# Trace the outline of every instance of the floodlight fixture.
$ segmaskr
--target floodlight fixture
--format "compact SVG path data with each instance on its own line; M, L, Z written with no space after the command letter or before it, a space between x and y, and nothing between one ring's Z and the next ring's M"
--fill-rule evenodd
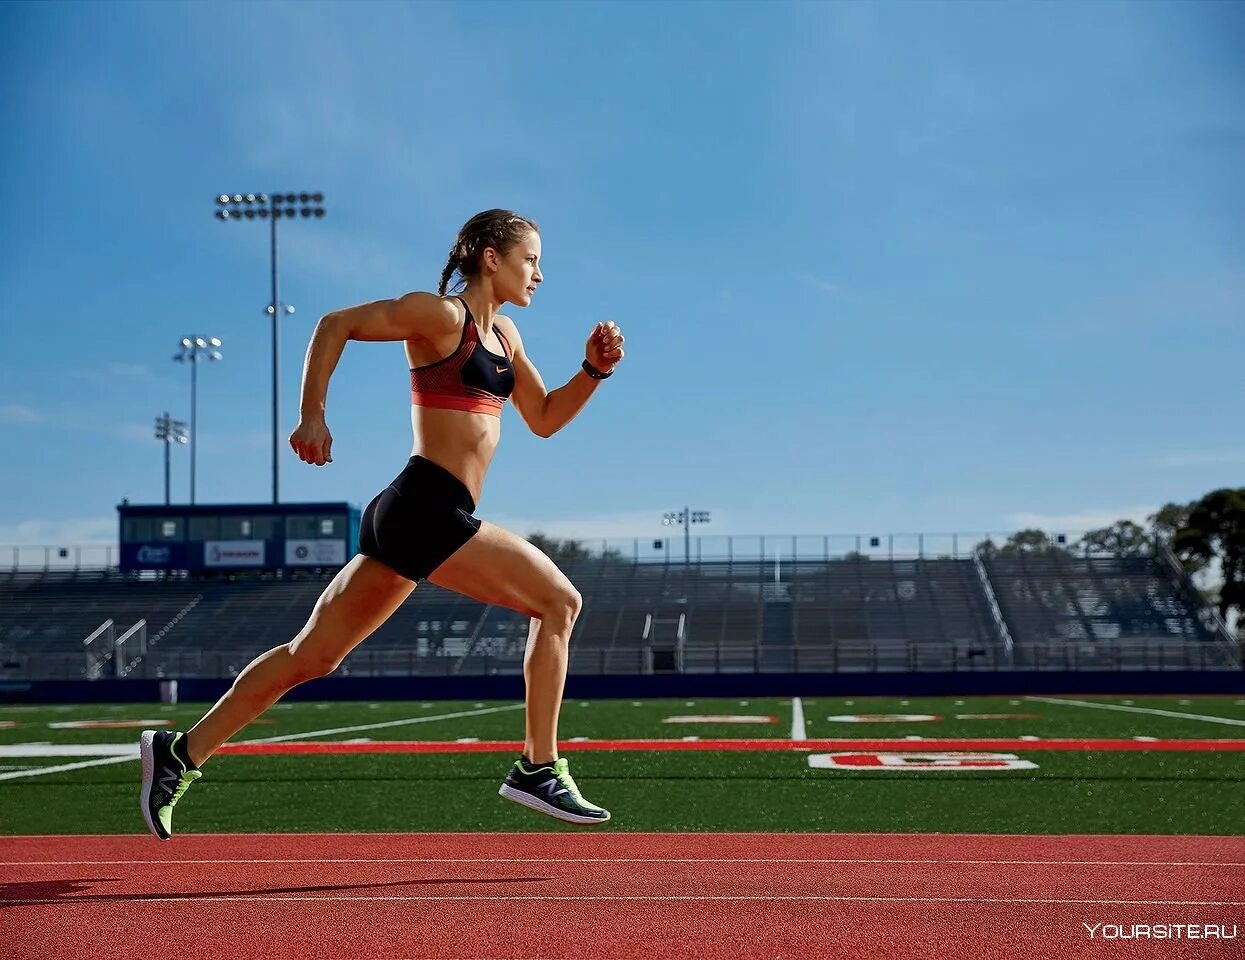
M279 504L280 451L281 447L279 386L280 364L280 330L278 320L281 316L294 314L294 307L281 303L279 292L278 220L285 218L321 218L326 214L323 206L324 194L319 192L306 192L298 193L282 191L273 193L219 194L215 201L223 208L216 211L216 217L223 222L260 218L270 223L271 279L271 299L266 312L272 321L272 503Z
M167 411L160 417L156 417L154 437L164 443L164 461L165 505L170 504L170 446L174 443L184 446L188 441L185 422L171 418Z
M685 562L690 562L690 526L694 523L710 523L710 511L693 510L689 507L685 507L680 511L663 513L662 523L667 526L680 525L684 526L685 542Z
M191 418L190 437L191 459L190 484L190 503L194 505L196 492L197 428L197 370L201 356L206 356L207 360L213 362L223 359L223 355L217 348L222 346L222 341L216 337L195 336L183 337L180 342L182 351L172 359L178 362L189 363L191 367Z

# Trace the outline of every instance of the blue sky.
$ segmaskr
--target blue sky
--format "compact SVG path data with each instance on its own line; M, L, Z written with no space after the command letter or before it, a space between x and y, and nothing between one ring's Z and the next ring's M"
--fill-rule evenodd
M151 423L164 410L189 418L189 370L170 361L182 335L220 336L226 359L200 371L198 501L267 502L271 487L267 228L214 220L218 192L323 190L328 217L289 224L281 239L283 298L299 311L282 325L282 498L366 502L400 469L410 449L408 381L399 344L348 344L327 405L336 462L320 470L300 464L283 442L295 423L301 362L314 321L331 309L435 285L457 227L479 209L507 205L541 222L546 280L531 309L513 314L548 385L573 375L594 322L613 318L627 335L627 360L576 421L549 441L532 437L511 409L478 513L515 530L596 537L661 535L661 512L687 505L713 512L707 535L1087 528L1243 481L1245 454L1242 309L1245 305L1245 6L1240 4L354 3L340 4L0 4L1 119L0 422L0 544L115 540L115 504L163 500L162 452ZM188 497L189 456L174 449L174 497Z

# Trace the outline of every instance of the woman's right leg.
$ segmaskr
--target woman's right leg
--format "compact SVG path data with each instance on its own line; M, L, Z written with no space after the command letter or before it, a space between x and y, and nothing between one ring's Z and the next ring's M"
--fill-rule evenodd
M371 557L357 555L337 574L317 602L304 629L289 643L272 649L256 658L239 674L231 688L187 734L187 751L192 763L200 767L226 741L269 708L296 684L332 673L348 653L387 620L414 590L416 584Z

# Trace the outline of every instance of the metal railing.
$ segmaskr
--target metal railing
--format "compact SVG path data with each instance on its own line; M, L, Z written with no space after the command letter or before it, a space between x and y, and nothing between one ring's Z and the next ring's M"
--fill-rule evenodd
M872 559L964 559L973 556L977 545L988 539L1001 546L1014 531L885 533L726 535L673 536L667 530L648 537L610 538L575 538L592 558L610 556L636 563L676 563L706 561L773 562L829 560L855 555ZM0 545L0 571L79 570L116 569L121 554L116 542L73 545ZM1050 545L1061 549L1073 545L1084 531L1067 531L1050 535Z

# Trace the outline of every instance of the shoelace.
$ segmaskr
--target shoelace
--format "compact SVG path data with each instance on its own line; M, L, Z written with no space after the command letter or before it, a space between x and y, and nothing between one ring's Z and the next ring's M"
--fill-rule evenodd
M571 793L581 804L587 804L573 778L569 772L569 767L564 758L555 763L555 774L557 778Z
M196 770L190 770L180 776L178 786L171 796L168 805L171 806L175 805L188 788L191 783L202 775L200 771Z

